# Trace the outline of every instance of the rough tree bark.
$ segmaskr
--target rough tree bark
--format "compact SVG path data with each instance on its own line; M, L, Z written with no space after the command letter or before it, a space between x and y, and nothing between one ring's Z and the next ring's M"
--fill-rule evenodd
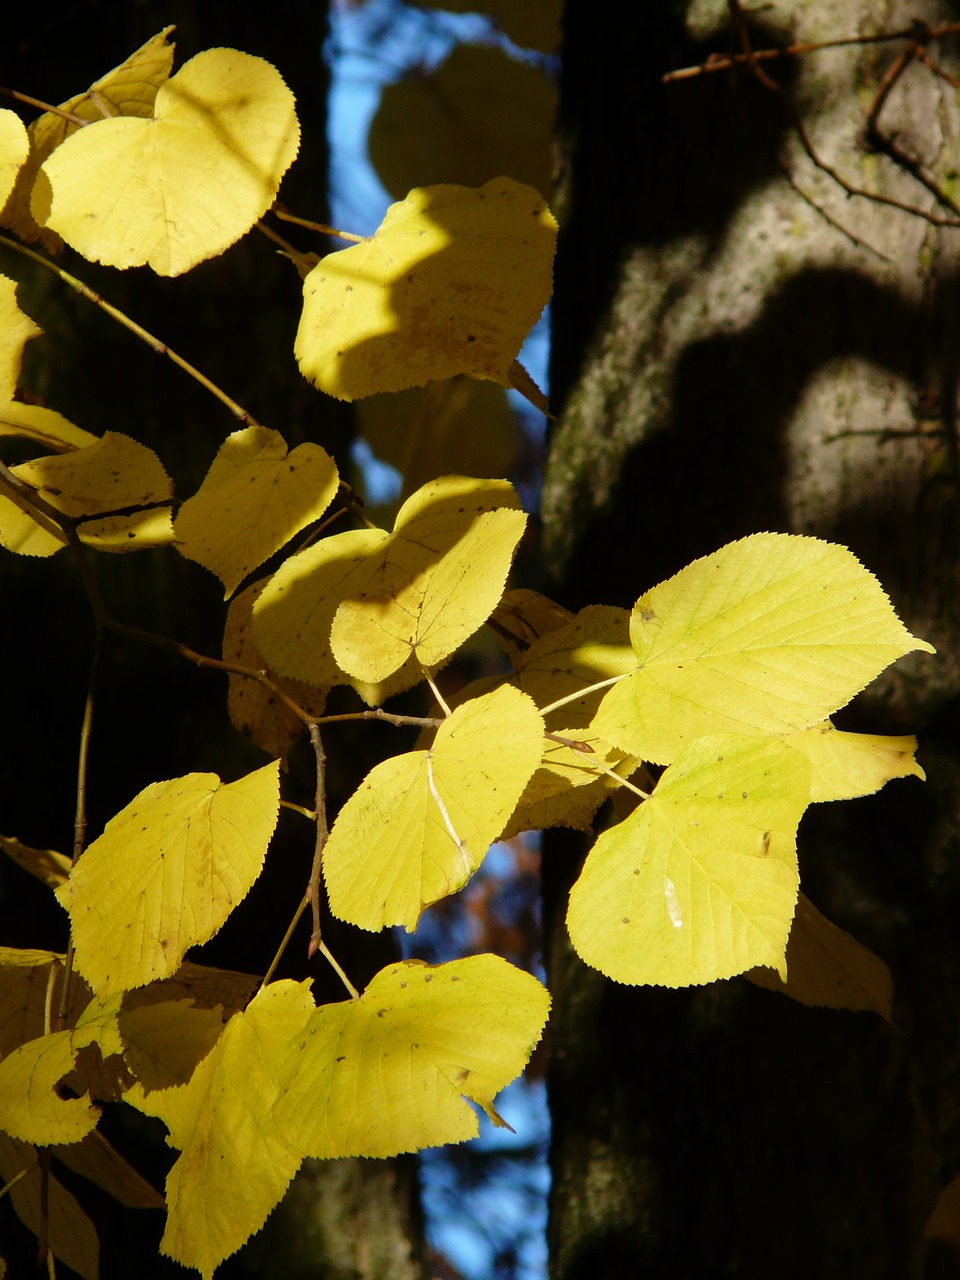
M567 840L548 844L545 860L549 979L555 1002L549 1082L554 1122L551 1245L555 1280L603 1275L779 1277L946 1277L960 1274L954 1252L922 1238L928 1212L960 1162L960 1024L958 652L958 231L846 193L807 157L782 101L746 70L662 85L661 75L730 48L730 5L702 1L621 8L612 27L584 0L567 0L560 122L560 247L555 304L552 389L561 417L552 434L543 503L544 541L556 593L571 607L595 601L630 605L642 590L733 538L762 529L808 533L848 544L879 577L912 630L938 645L939 658L904 662L859 698L840 723L853 729L919 733L928 783L899 782L877 797L814 810L800 826L801 877L812 901L890 964L896 988L895 1027L870 1014L807 1009L740 979L686 992L622 989L582 967L564 938L562 911L583 850ZM860 186L956 221L907 171L864 147L864 111L904 43L850 46L764 65L794 100L820 158ZM879 33L956 17L945 4L811 1L755 9L748 28L753 47ZM880 122L952 192L960 146L956 91L918 61L895 83ZM956 74L956 42L942 41L929 51Z

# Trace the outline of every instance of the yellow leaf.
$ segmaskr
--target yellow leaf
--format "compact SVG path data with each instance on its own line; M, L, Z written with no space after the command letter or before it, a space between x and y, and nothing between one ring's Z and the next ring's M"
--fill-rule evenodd
M35 488L44 500L71 517L84 517L109 513L124 508L162 502L172 497L172 483L153 450L125 435L107 431L103 437L87 447L22 463L12 469L18 477Z
M221 447L198 492L182 505L174 527L182 555L207 567L223 581L227 599L246 576L308 524L320 518L336 494L340 478L332 458L318 444L304 443L288 454L286 442L278 432L255 426L233 433Z
M731 736L700 739L665 771L651 796L628 818L602 834L587 857L583 872L571 891L567 919L571 941L583 961L619 982L674 987L707 983L761 965L783 970L785 950L798 895L795 830L808 801L809 765L779 740Z
M260 58L230 49L209 49L195 56L157 90L152 119L117 117L101 120L69 136L41 167L51 189L51 204L45 223L88 259L123 268L148 264L160 275L175 276L222 252L245 234L272 204L282 178L298 152L299 132L292 95L275 68Z
M213 774L196 774L150 785L110 822L75 865L66 884L56 891L60 903L70 912L78 968L95 992L102 995L142 986L156 978L174 974L187 948L213 937L258 877L279 812L279 762L273 762L231 784L224 784Z
M0 111L0 209L4 206L14 186L18 172L25 161L29 151L29 142L26 128L16 113L3 107Z
M608 606L588 606L565 626L550 627L549 631L518 657L516 683L542 707L575 694L580 690L604 681L612 681L636 668L636 658L629 643L629 613L624 609ZM592 723L604 691L600 690L574 698L545 718L549 728L584 728Z
M78 526L77 533L82 542L102 552L123 554L136 551L172 545L176 542L174 531L171 506L159 506L151 509L87 520Z
M77 1050L72 1031L59 1031L29 1041L12 1050L0 1063L0 1129L14 1138L39 1145L77 1142L95 1128L100 1114L99 1109L91 1105L89 1098L60 1098L54 1087L73 1069Z
M459 706L439 727L432 748L391 758L375 767L340 811L324 851L324 873L332 914L371 931L397 923L412 932L424 907L459 889L480 865L490 844L501 832L541 758L543 723L531 701L512 687L506 686Z
M359 1000L318 1007L286 1055L286 1085L276 1107L276 1119L304 1154L322 1158L353 1156L386 1157L477 1136L477 1117L466 1099L472 1100L497 1123L493 1103L496 1093L520 1073L540 1037L550 1006L549 994L535 978L493 955L480 955L435 967L412 961L395 964L377 974Z
M378 457L396 467L403 477L402 495L407 495L438 476L457 473L479 478L494 478L511 474L515 468L521 439L519 424L502 387L459 376L398 392L368 397L358 405L359 431Z
M576 747L548 739L544 744L543 757L538 768L528 783L513 815L503 833L504 840L524 831L560 826L586 831L597 809L620 784L597 767L601 765L621 776L629 776L640 762L605 744L590 731L572 730L558 736L570 739Z
M23 844L16 838L0 836L0 849L18 865L51 888L55 888L66 879L71 867L71 858L53 850L40 850Z
M59 1003L63 973L63 957L53 952L0 947L0 1057L17 1047L44 1034L47 993L51 989L54 1002ZM89 988L75 976L70 988L70 1006L67 1025L72 1026L73 1015L90 1001Z
M136 51L120 65L95 82L88 90L60 104L61 109L89 123L102 120L106 116L150 117L157 91L172 70L173 46L167 40L174 27L167 27ZM14 231L21 239L29 242L41 240L50 251L57 252L63 248L60 237L38 225L31 210L31 198L35 199L42 220L47 216L50 199L49 185L39 171L43 162L62 141L81 126L61 115L47 112L29 126L30 154L18 177L14 191L3 212L0 221Z
M418 664L437 666L482 623L498 601L509 562L505 544L518 538L524 520L515 491L504 481L479 481L458 477L445 477L419 489L400 509L392 536L380 530L358 530L332 535L289 558L272 577L254 606L254 642L273 670L322 688L344 683L344 675L332 652L331 633L341 601L353 600L387 618L395 633L387 634L377 625L356 624L376 647L369 660L352 648L344 633L351 627L342 621L337 635L344 644L357 687L387 678L375 673L397 671L398 684L386 689L408 688L423 678ZM463 568L462 546L476 547L471 530L485 514L503 512L513 529L501 522L492 532L501 554L482 582L470 578L470 589L453 575ZM390 604L390 594L401 597L410 614L400 636L395 635L397 607ZM451 623L443 615L443 600L449 593L458 612Z
M74 1198L56 1177L48 1177L46 1188L46 1206L44 1210L43 1179L36 1150L32 1146L0 1134L0 1183L10 1184L10 1197L16 1214L28 1229L39 1237L45 1226L50 1247L55 1257L86 1280L98 1280L99 1249L97 1235L93 1224ZM18 1177L26 1169L26 1176Z
M497 45L458 44L440 66L425 74L421 68L384 88L377 111L370 125L367 145L370 159L391 196L399 197L411 188L441 182L477 186L504 174L547 195L551 189L551 136L557 104L557 90L542 69L512 57Z
M802 752L811 762L811 803L847 799L873 794L894 778L913 776L924 779L924 772L914 757L918 740L912 736L884 736L838 731L828 720L796 734L788 735L785 740L791 747Z
M210 1009L197 1008L191 999L126 1004L118 1018L118 1029L123 1042L125 1058L145 1094L185 1084L192 1076L198 1065L214 1047L223 1031L225 1020L220 1006ZM142 992L131 993L134 998Z
M355 679L373 683L383 681L398 671L412 654L425 670L440 667L484 623L501 596L514 553L527 522L524 513L506 508L475 514L470 521L464 509L444 510L438 507L405 524L400 518L388 548L377 589L343 601L334 616L330 638L331 649L340 668Z
M873 1010L892 1023L892 978L884 962L844 931L823 917L801 893L786 950L786 981L769 968L756 968L744 975L759 986L788 995L804 1005L854 1010Z
M490 625L514 666L518 667L533 644L547 634L559 630L573 620L574 614L542 594L527 588L505 591L490 620Z
M166 1180L168 1217L160 1251L207 1277L261 1227L301 1163L301 1150L285 1139L276 1121L282 1051L294 1037L302 1039L302 1031L315 1007L308 984L281 980L259 992L245 1011L233 1015L212 1051L204 1058L187 1084L143 1095L135 1086L126 1099L140 1110L159 1117L170 1131L169 1143L181 1152Z
M228 712L232 724L272 757L284 757L291 746L305 731L302 721L258 681L231 673L228 688ZM258 671L267 669L268 665L259 653L252 636L253 608L267 583L263 581L252 584L238 595L229 605L224 629L223 660ZM302 709L315 716L323 715L327 691L273 674L273 679Z
M24 347L27 341L41 334L42 330L18 308L16 297L16 282L0 274L0 406L13 399L18 380Z
M74 425L59 413L44 406L9 401L0 405L0 436L10 435L32 440L43 448L44 452L63 453L97 443L99 437Z
M43 518L35 519L0 493L0 545L17 554L48 558L67 544L66 536L50 522L41 522Z
M348 401L383 391L396 391L464 373L509 387L512 362L551 294L556 223L539 193L508 178L499 178L478 189L445 185L412 190L404 201L391 206L374 238L323 259L303 281L304 304L294 350L303 373L317 388Z
M781 734L808 728L844 705L889 664L910 651L935 652L929 644L912 636L899 621L879 583L846 548L807 537L766 533L749 536L693 563L640 598L632 610L630 627L637 668L606 695L593 725L600 736L647 761L667 762L695 738L714 733Z

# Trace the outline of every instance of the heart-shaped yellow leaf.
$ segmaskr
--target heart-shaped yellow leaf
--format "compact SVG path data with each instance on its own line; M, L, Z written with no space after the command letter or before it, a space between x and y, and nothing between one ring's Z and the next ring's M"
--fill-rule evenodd
M514 551L526 521L515 492L506 481L479 481L461 477L444 477L421 488L402 505L392 535L379 530L356 530L330 536L285 561L264 589L254 608L254 641L272 668L287 675L321 687L344 683L344 671L358 688L388 682L396 676L402 689L422 679L420 667L437 668L484 622L499 600Z
M567 919L571 941L582 960L618 982L676 987L706 983L761 965L783 970L786 945L797 900L799 880L796 856L796 828L808 801L809 763L777 739L716 736L696 741L662 776L652 795L624 820L603 833L589 853L581 875L571 891Z
M318 445L306 442L288 453L286 442L278 432L255 426L234 433L223 443L198 492L182 505L174 526L181 554L211 570L222 580L228 598L245 577L304 527L321 516L337 492L339 478L334 460Z
M359 1000L319 1007L285 1055L286 1082L275 1111L276 1122L304 1154L326 1159L352 1155L384 1157L475 1137L479 1128L469 1098L498 1124L493 1102L497 1092L519 1075L539 1039L549 1011L550 995L536 978L487 953L435 967L412 961L393 965L377 974Z
M70 914L78 968L96 993L103 995L137 987L175 973L187 948L214 936L259 875L279 811L279 762L274 762L230 784L222 784L215 774L195 774L149 786L108 823L102 835L89 846L74 867L67 882L56 891L58 899Z
M431 749L395 756L375 767L340 811L324 851L323 868L332 913L370 931L400 923L412 932L424 907L459 889L480 865L491 842L499 836L541 759L543 723L531 700L508 685L462 704L439 726Z
M0 209L4 206L14 186L18 172L26 159L29 151L29 142L26 128L16 113L3 107L0 111Z
M667 763L697 737L715 733L785 734L812 726L843 706L890 663L912 651L935 652L929 644L912 636L899 620L877 579L844 547L801 536L765 533L749 536L691 564L638 599L629 622L637 668L607 694L592 725L603 738L648 761Z
M296 156L300 140L293 96L274 67L260 58L231 49L211 49L197 55L161 86L156 95L153 118L114 117L91 124L68 137L44 163L42 170L51 187L51 205L45 223L88 259L123 268L148 264L160 275L175 276L224 251L250 229L274 201L282 177Z
M294 350L303 374L320 389L348 401L383 391L396 391L464 373L510 386L511 367L525 338L550 298L557 225L539 192L507 178L494 179L479 189L449 185L413 189L404 201L391 206L374 238L324 258L303 281L303 309Z

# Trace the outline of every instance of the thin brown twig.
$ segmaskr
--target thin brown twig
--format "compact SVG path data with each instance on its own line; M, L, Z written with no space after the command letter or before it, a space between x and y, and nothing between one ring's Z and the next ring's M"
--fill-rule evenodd
M825 41L800 43L780 48L753 50L749 53L729 54L713 53L701 64L668 72L661 77L662 83L688 79L729 69L734 67L778 60L831 49L893 42L904 40L929 42L960 32L960 23L948 23L932 28L917 20L910 27L893 32L886 32L868 36L843 37Z
M80 127L84 127L91 122L65 109L32 97L19 91L0 85L0 95L8 97L25 105L33 107L47 113L56 115Z
M279 202L274 202L271 211L282 220L318 233L356 243L363 243L370 238L333 228L325 224L302 218L293 214L283 205Z

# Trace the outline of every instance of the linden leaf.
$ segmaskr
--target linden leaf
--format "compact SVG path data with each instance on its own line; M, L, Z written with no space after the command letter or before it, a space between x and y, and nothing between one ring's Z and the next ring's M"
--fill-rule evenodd
M0 1063L0 1128L12 1137L38 1145L77 1142L96 1127L100 1112L87 1098L60 1098L55 1087L74 1067L77 1049L72 1031L60 1031L28 1041L12 1050Z
M176 542L173 525L172 507L161 506L146 510L108 516L84 521L76 530L82 542L102 552L120 554L172 545Z
M25 845L16 838L0 836L0 850L6 854L18 865L52 889L65 881L69 873L72 863L70 858L54 850L41 850Z
M15 400L0 404L0 436L11 435L31 440L42 447L45 452L63 453L97 443L99 437L73 424L58 412L41 405L27 404Z
M518 656L516 683L542 707L563 700L562 708L546 714L548 727L583 728L591 724L602 696L602 690L575 697L579 690L604 682L610 683L636 668L636 658L629 643L629 613L624 609L608 606L587 606L566 625L551 627L542 639L531 644L526 653Z
M278 432L255 426L234 433L223 443L198 492L182 505L174 528L182 555L210 569L223 582L227 599L250 573L304 527L320 517L336 495L339 479L335 463L321 446L306 442L288 453L286 442Z
M390 758L375 767L340 811L324 850L323 867L331 910L336 916L371 931L399 923L412 932L424 907L459 889L480 865L490 844L499 836L541 759L543 724L532 702L513 688L506 686L459 706L439 727L431 748Z
M370 602L371 617L388 616L392 634L358 620L356 625L375 647L368 662L349 642L350 624L343 622L337 636L346 644L346 658L359 669L352 682L360 688L383 679L371 672L396 671L396 683L384 685L388 692L409 687L423 678L419 663L435 667L481 625L497 602L509 564L508 541L519 537L523 518L515 491L507 482L445 477L421 488L402 505L392 535L375 529L349 531L328 537L288 559L275 573L254 606L254 642L273 670L322 688L344 683L344 674L330 649L334 619L343 600L358 601L362 609ZM509 519L492 527L492 539L500 549L484 581L457 579L463 568L461 545L477 536L470 532L484 514L503 511ZM409 614L399 636L395 634L400 606L394 603L400 595ZM448 595L454 599L456 615L452 620L444 613L443 602Z
M447 185L413 189L404 201L391 206L376 234L365 242L325 257L303 281L304 304L294 350L303 374L320 389L348 401L383 391L396 391L463 373L509 386L511 366L525 338L549 299L557 225L540 194L508 178L499 178L478 189Z
M0 1132L0 1180L9 1191L11 1201L16 1214L28 1229L38 1237L45 1232L52 1254L85 1280L98 1280L99 1249L97 1235L93 1224L73 1196L55 1176L42 1175L37 1152L33 1146L10 1138Z
M479 478L494 478L511 474L516 468L521 439L519 425L503 387L458 376L401 391L368 397L361 401L357 411L360 432L378 458L393 465L403 476L402 494L406 496L438 476L457 473Z
M693 563L640 598L631 613L630 632L638 667L606 695L593 725L600 736L647 761L668 762L697 737L715 733L779 734L806 729L843 706L889 664L911 651L935 652L929 644L912 636L900 622L879 583L846 548L803 536L765 533L749 536Z
M494 955L480 955L434 967L414 960L395 964L375 975L360 999L318 1007L285 1055L286 1083L275 1110L275 1119L304 1154L322 1158L353 1156L386 1157L477 1136L477 1117L466 1099L474 1101L495 1123L501 1123L492 1107L496 1093L519 1075L539 1039L549 1011L550 996L538 980Z
M143 506L171 499L173 491L170 479L153 450L126 435L108 432L103 437L87 447L22 463L12 469L18 477L33 487L46 502L73 518L99 515L128 507Z
M303 722L269 690L256 680L231 673L228 686L228 714L233 725L274 758L284 757L291 746L306 731ZM268 667L252 638L253 609L266 584L262 581L253 584L234 598L227 611L223 643L223 660L259 671ZM323 715L327 692L304 683L273 675L275 682L307 712L315 716Z
M505 840L521 832L559 826L586 831L598 807L620 784L617 778L631 774L640 762L598 739L594 733L574 731L556 736L569 739L574 745L552 740L546 740L540 765L528 783L513 815L502 835ZM603 766L609 772L599 772Z
M173 47L167 40L173 29L172 25L154 36L120 65L95 82L86 92L76 95L60 105L61 110L90 124L108 116L150 117L157 91L172 71ZM59 252L63 246L61 238L38 224L31 210L31 203L35 201L41 220L46 219L50 203L49 185L39 168L57 146L82 126L61 114L46 112L30 124L28 131L31 152L18 176L14 190L0 217L0 221L27 242L42 241L51 252Z
M205 1009L197 1008L191 999L126 1004L118 1017L118 1026L124 1049L124 1056L145 1094L185 1084L192 1076L198 1065L214 1047L223 1031L224 1021L221 1008Z
M70 914L78 968L97 994L106 994L136 987L175 973L187 948L214 936L259 875L279 811L279 762L275 761L231 784L222 784L214 774L193 774L175 780L151 784L107 824L103 834L88 847L55 895Z
M18 308L16 297L16 282L0 274L0 406L12 400L16 389L25 344L28 340L41 334L42 330Z
M170 1131L169 1143L181 1151L166 1180L168 1216L160 1251L207 1277L261 1227L302 1162L301 1147L286 1140L276 1120L282 1052L295 1037L300 1038L315 1007L307 982L300 984L285 979L260 990L245 1010L233 1015L211 1052L202 1061L187 1084L143 1095L136 1085L126 1099L143 1112L159 1117Z
M14 186L18 172L25 161L29 151L29 141L26 129L18 115L9 109L3 108L0 111L0 209L4 206Z
M245 234L273 203L282 177L298 153L299 132L293 96L275 68L260 58L230 49L209 49L190 60L157 90L153 118L114 117L92 124L68 137L41 167L51 189L51 204L45 223L88 259L123 268L147 264L160 275L175 276L222 252Z
M925 780L924 771L916 761L917 738L910 736L884 736L838 731L828 720L796 734L788 735L785 740L791 747L802 752L811 762L811 803L847 799L873 794L894 778L914 776Z
M35 517L23 510L12 501L0 494L0 545L17 554L39 557L50 557L67 544L67 536L50 521L40 516Z
M854 1010L872 1010L892 1024L893 985L889 970L882 960L841 929L822 916L804 896L800 894L786 952L786 981L769 968L756 968L744 974L750 981L769 990L781 992L806 1005Z
M559 630L574 620L574 615L551 599L531 589L521 588L506 591L491 616L490 625L514 666L520 666L527 652L535 642L551 632Z
M467 524L460 508L454 513L456 541L443 512L432 511L404 526L398 518L398 528L387 549L378 590L343 600L334 616L330 637L331 649L340 668L355 679L375 683L391 677L412 655L425 670L440 667L485 622L501 596L514 553L527 522L523 512L503 508L478 514ZM453 543L437 559L433 547L442 541Z
M798 894L795 830L808 801L809 763L777 740L733 736L704 738L691 745L663 774L651 796L623 821L602 834L587 857L582 874L571 891L567 919L571 942L583 961L619 982L675 987L707 983L761 965L783 970L785 950Z
M503 173L547 195L551 189L551 138L558 97L552 80L538 67L513 57L496 44L460 44L433 70L425 74L422 68L383 88L377 112L371 122L367 142L369 158L388 191L397 198L412 187L441 182L477 186Z
M63 957L53 952L0 947L0 1057L27 1042L43 1036L46 1022L46 1004L51 985L54 999L59 1000L63 973ZM85 983L75 977L70 986L70 1003L67 1026L72 1025L73 1016L87 1005L91 994ZM51 966L55 972L51 978Z

